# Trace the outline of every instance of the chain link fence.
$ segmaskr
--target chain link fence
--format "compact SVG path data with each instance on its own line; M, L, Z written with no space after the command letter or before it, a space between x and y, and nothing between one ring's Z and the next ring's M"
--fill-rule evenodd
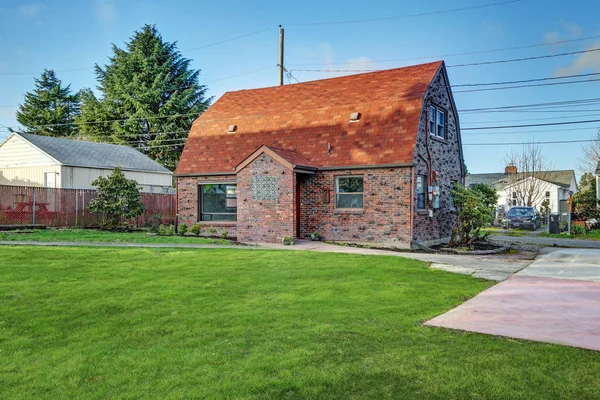
M0 225L43 225L51 227L94 227L102 225L103 215L88 211L88 203L96 197L96 191L92 190L62 189L0 185ZM142 193L140 198L145 206L145 212L136 219L128 222L137 226L155 226L162 223L171 224L175 223L176 196L172 194Z

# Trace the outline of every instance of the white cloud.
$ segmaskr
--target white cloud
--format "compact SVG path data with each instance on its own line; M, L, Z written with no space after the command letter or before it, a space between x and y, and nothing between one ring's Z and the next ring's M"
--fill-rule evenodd
M103 25L107 27L113 25L116 21L117 17L117 13L115 5L111 2L106 0L95 0L94 11L95 16L98 22Z
M575 23L564 21L559 21L558 23L561 28L555 31L549 32L544 35L544 39L547 43L551 43L564 40L574 39L580 37L583 33L583 28L579 25Z
M569 33L571 37L577 37L581 36L583 32L583 28L579 25L575 23L565 22L567 21L561 21L560 23L564 30L568 32Z
M41 14L46 8L46 5L41 3L31 3L33 4L28 4L22 5L18 7L18 13L23 17L30 18L34 18Z
M563 76L572 75L580 73L585 70L589 70L597 72L600 72L600 51L595 51L584 53L578 56L569 66L560 68L556 71L555 76ZM589 47L588 50L600 48L600 42L596 42Z

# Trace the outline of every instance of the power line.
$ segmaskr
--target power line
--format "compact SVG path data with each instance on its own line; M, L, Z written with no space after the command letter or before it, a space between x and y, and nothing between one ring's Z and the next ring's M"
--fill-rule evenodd
M575 140L553 141L545 141L537 142L539 141L531 142L508 142L486 143L464 143L463 146L494 146L517 145L527 145L550 144L554 144L577 143L582 143L597 142L597 140L590 139L586 140Z
M562 125L579 124L600 122L600 118L595 120L575 121L564 122L560 122L537 124L516 125L502 126L491 126L479 127L463 128L460 130L483 130L496 129L519 128L533 127L546 126L553 126Z
M591 76L596 76L600 75L600 73L588 73L586 74L581 74L567 75L555 77L535 78L531 79L510 81L491 82L483 83L464 84L460 84L450 85L454 88L461 87L491 86L509 84L515 84L535 82L562 79Z
M565 119L574 118L571 114L570 116L553 117L535 118L522 119L510 120L503 120L481 121L475 121L462 123L461 125L465 125L465 124L469 125L485 123L501 123L514 122L537 121L543 121L550 120ZM597 113L593 114L578 115L576 116L582 118L585 117L597 117L598 115Z
M475 66L487 65L503 63L507 63L533 60L549 58L566 56L571 55L581 54L593 52L600 51L600 48L592 48L594 49L583 50L571 52L558 53L554 54L539 56L527 57L511 59L471 63L458 64L452 65L448 65L447 68L449 68Z
M222 44L261 33L269 30L272 28L266 28L261 30L251 32L238 36L215 42L192 48L179 51L182 52L187 52L201 49ZM35 75L39 72L0 72L0 76L5 76L28 75ZM78 71L87 70L93 70L95 67L84 67L86 68L81 68L58 70L53 70L57 73Z
M600 35L595 35L582 38L558 41L540 43L521 46L509 47L484 50L480 50L458 53L449 53L430 56L425 56L379 60L378 60L343 62L329 63L293 63L287 65L296 66L329 65L342 65L365 64L377 64L382 63L434 59L445 59L451 57L480 54L484 54L498 52L531 48L550 46L569 43L591 40L600 38Z
M474 6L451 9L442 10L422 13L401 15L397 16L352 20L339 21L321 22L310 22L300 23L284 24L287 26L308 26L331 25L347 24L372 22L390 20L436 15L484 8L509 4L519 2L522 0L510 0L506 1L490 3Z
M583 127L579 128L558 129L550 130L546 129L540 130L515 131L511 132L501 131L503 132L488 132L484 133L478 132L471 132L461 133L461 136L469 135L467 136L476 135L482 137L490 135L499 135L526 134L539 133L552 134L558 132L568 132L584 130L597 129L593 127Z
M458 110L460 112L466 112L466 113L478 111L501 110L538 107L549 106L576 105L574 104L586 104L584 105L600 102L600 98L592 98L588 99L584 99L565 101L556 102L538 103L518 105L481 108Z

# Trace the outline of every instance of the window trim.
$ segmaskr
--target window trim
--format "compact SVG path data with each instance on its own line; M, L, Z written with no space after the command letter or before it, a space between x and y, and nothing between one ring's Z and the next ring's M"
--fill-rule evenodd
M236 186L236 200L237 198L237 181L206 181L204 182L198 182L198 203L197 222L204 223L237 223L237 204L235 213L203 213L203 198L204 194L201 186L211 185L215 185ZM218 215L233 215L236 217L232 220L203 220L202 217L203 214ZM226 202L229 195L228 194L226 189L225 194Z
M364 195L365 191L364 187L365 181L364 175L355 174L357 175L340 175L334 177L334 192L335 198L334 209L337 211L341 210L348 211L360 211L364 210L364 203L365 197ZM362 194L362 202L363 206L354 208L350 207L338 207L339 184L339 178L361 178L363 182L363 192L345 192L342 194Z
M447 140L448 136L448 115L447 110L440 106L432 102L428 103L427 116L428 122L427 126L428 134L433 137L440 140ZM438 114L442 114L444 119L443 128L444 129L443 136L439 136L439 127ZM433 109L433 115L434 119L432 122L430 112L431 109ZM432 123L434 129L432 132Z

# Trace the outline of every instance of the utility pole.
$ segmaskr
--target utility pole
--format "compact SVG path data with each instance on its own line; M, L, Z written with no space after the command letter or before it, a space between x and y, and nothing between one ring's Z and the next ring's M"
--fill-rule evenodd
M279 61L278 65L279 69L279 85L282 86L284 81L283 82L284 76L284 65L283 67L284 61L284 30L280 24L279 26Z

